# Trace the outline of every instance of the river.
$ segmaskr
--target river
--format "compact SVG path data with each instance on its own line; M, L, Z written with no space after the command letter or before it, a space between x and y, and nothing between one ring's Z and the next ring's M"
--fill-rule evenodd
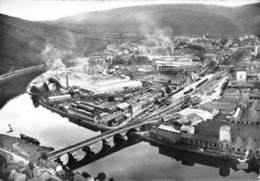
M256 180L257 175L254 173L247 174L242 171L236 172L232 171L229 177L224 178L218 175L218 169L197 164L193 167L185 166L173 159L159 154L158 152L158 148L154 147L147 143L141 143L127 148L88 165L78 170L81 171L86 171L94 176L99 172L104 171L108 176L112 176L117 180L170 180L252 180ZM12 136L17 136L21 133L34 137L40 140L43 145L47 146L51 146L58 149L83 140L99 133L93 132L70 122L66 119L41 107L35 108L32 103L29 96L25 93L23 93L11 99L4 105L0 111L0 133L4 133L9 130L8 125L10 123L14 130L14 132L8 134Z

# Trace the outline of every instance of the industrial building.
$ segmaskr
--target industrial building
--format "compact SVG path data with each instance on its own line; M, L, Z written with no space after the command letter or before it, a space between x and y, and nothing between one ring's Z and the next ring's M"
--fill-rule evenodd
M148 61L143 64L133 63L112 64L102 59L98 62L93 61L94 72L87 71L87 66L75 67L53 72L48 72L38 88L37 97L39 104L67 118L74 123L95 131L104 131L105 133L93 138L97 142L102 141L104 149L102 155L113 148L108 143L108 139L113 139L117 143L129 144L127 138L135 140L144 140L163 149L175 149L200 155L202 159L205 157L220 161L217 166L220 170L220 175L229 176L230 168L247 170L251 161L259 160L260 142L259 126L260 106L258 92L260 86L258 73L255 68L245 69L245 63L250 64L248 57L253 49L234 47L233 40L222 44L220 39L209 39L205 37L180 41L179 46L173 46L173 44L153 45L133 43L119 43L108 46L109 50L121 58L125 56L131 60L131 55L134 61L136 54L148 56ZM203 50L205 59L195 58L194 53L177 53L181 50L187 48L199 51ZM85 148L89 141L76 144L76 148L80 149ZM72 146L60 151L70 153ZM232 160L228 166L223 166L225 160ZM47 75L52 75L52 81L46 80ZM93 60L99 57L93 56ZM94 140L90 139L90 144Z

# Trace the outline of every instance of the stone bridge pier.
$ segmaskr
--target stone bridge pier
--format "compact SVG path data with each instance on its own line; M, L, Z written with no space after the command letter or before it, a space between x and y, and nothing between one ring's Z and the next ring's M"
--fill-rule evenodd
M132 136L130 132L120 133L108 138L101 140L101 148L98 152L96 148L97 143L83 147L82 149L75 152L79 152L84 156L79 158L81 158L80 160L76 155L72 153L68 153L65 155L63 155L57 159L56 160L58 163L67 168L71 170L74 170L93 162L113 153L140 142L140 140ZM63 158L66 157L66 159ZM134 131L136 130L131 130Z

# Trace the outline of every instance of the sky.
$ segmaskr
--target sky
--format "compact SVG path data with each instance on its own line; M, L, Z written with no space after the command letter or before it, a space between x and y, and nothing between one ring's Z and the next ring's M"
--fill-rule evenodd
M245 4L249 4L257 2L260 2L260 0L0 0L0 13L28 20L36 21L47 20L53 20L68 16L70 16L81 13L85 12L105 10L116 8L132 6L140 5L159 4L179 4L183 3L202 4L211 4L231 7L235 7L240 6Z

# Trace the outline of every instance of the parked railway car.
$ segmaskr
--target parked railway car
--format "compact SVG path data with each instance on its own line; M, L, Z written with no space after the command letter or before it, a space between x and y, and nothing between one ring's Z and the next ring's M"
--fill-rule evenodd
M25 141L29 143L31 143L35 145L39 146L40 144L39 140L36 139L26 135L22 134L20 134L20 138Z

